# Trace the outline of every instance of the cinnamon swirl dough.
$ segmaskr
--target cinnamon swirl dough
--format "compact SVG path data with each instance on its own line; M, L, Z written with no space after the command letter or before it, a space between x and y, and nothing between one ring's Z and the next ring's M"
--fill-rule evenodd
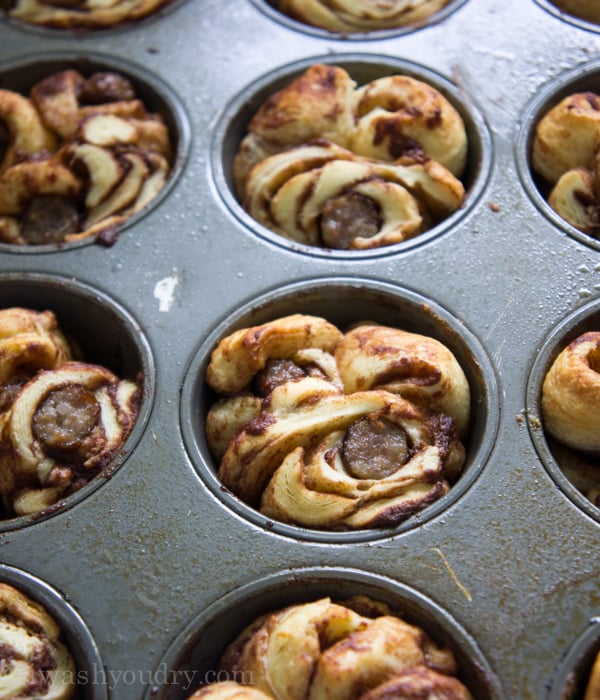
M137 21L157 11L173 0L14 0L9 4L8 15L18 20L33 24L64 29L84 28L89 29L101 29Z
M252 686L245 685L232 681L221 681L202 687L191 695L187 700L272 700L272 696L265 693Z
M281 12L301 22L335 32L352 33L391 29L423 22L449 4L450 0L386 0L382 3L369 0L277 0L273 3Z
M550 368L543 382L541 403L544 428L552 437L568 447L589 454L600 455L600 332L589 332L580 336L568 345L558 356Z
M403 688L394 697L414 699L428 697L442 698L446 700L472 700L471 694L457 678L458 669L455 657L450 650L438 647L421 628L407 623L386 608L361 596L339 605L328 598L291 606L267 615L250 624L225 651L219 668L232 676L243 673L252 678L253 688L276 700L343 700L390 697L389 690Z
M532 167L552 187L547 202L562 218L576 228L596 238L600 232L600 204L598 200L600 168L599 152L600 120L600 97L593 92L570 94L547 113L537 125L532 150Z
M434 339L366 323L344 334L324 319L298 314L234 332L214 349L205 379L218 396L207 413L206 434L210 450L219 464L218 478L241 499L275 520L316 528L349 529L396 525L444 495L459 476L466 456L459 431L466 435L469 417L469 390L467 380L452 354Z
M158 193L165 183L170 171L172 156L168 130L160 115L149 113L127 78L115 73L96 73L87 78L74 70L66 70L52 75L36 84L27 98L5 90L0 92L0 120L7 125L4 157L0 169L0 241L22 245L59 243L97 236L108 243L114 241L114 234L128 218L146 206Z
M104 367L77 362L68 362L53 370L39 372L17 393L9 410L1 416L0 449L0 488L6 512L21 515L42 511L64 496L78 489L95 476L116 457L137 418L140 395L139 386L132 381L120 379Z
M308 245L347 249L372 248L399 242L426 230L460 207L464 199L464 187L459 178L465 169L467 154L467 138L464 123L458 112L442 94L429 85L407 76L392 76L373 81L359 88L346 71L337 66L315 64L284 88L267 99L254 116L234 160L234 180L238 195L247 211L259 222L277 233Z
M61 631L56 622L42 606L11 586L0 582L0 700L69 700L75 696L76 686L76 668L70 653L61 640Z

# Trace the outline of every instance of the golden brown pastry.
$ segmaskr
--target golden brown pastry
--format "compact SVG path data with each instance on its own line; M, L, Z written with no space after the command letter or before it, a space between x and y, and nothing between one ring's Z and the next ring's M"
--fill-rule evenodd
M433 338L373 323L361 323L348 330L336 348L335 356L346 393L378 389L396 393L424 409L449 416L453 419L462 437L467 435L470 416L470 388L464 372L452 352L443 344Z
M148 112L129 81L121 74L98 72L86 78L74 70L66 70L50 76L33 86L29 100L9 91L0 91L0 117L8 126L9 145L0 170L0 242L28 245L68 242L96 236L109 243L114 241L114 234L128 218L146 206L158 193L165 183L170 171L172 156L169 133L161 116ZM15 158L12 148L24 141L21 135L31 122L39 127ZM15 112L10 110L13 103L20 108Z
M595 658L590 674L583 699L584 700L600 700L600 653L598 653Z
M12 586L0 582L0 678L0 700L68 700L74 697L76 690L76 668L70 653L61 640L61 631L56 622L40 604L32 600Z
M157 11L172 0L13 0L9 7L8 13L10 17L33 24L64 29L100 29L137 21Z
M366 249L394 244L423 232L458 209L464 201L464 187L458 178L466 166L467 138L463 120L447 99L433 87L407 76L392 76L373 81L359 88L342 67L315 64L288 85L265 100L251 121L234 160L234 180L237 193L244 207L255 220L280 235L307 245L341 249Z
M49 311L42 312L18 307L0 309L0 415L9 408L17 392L37 371L56 367L72 358L72 352L68 342L58 326L55 315Z
M272 696L265 693L252 686L246 685L233 681L221 681L203 687L193 693L187 700L272 700Z
M596 23L600 23L600 7L596 0L551 0L551 2L561 10L566 13L587 21Z
M592 164L600 130L600 97L591 91L582 93L575 93L566 97L544 115L536 127L532 149L532 165L535 171L551 184L555 184L562 175L570 170L578 168L589 169Z
M544 427L548 434L561 443L575 450L600 455L600 332L589 332L580 336L569 344L558 356L547 373L543 382L541 403Z
M458 431L467 434L470 402L468 383L453 355L434 339L366 323L344 334L323 318L298 314L249 328L244 328L223 339L213 352L206 374L207 383L218 394L207 415L205 430L209 447L218 464L218 477L228 489L272 519L304 526L325 529L352 529L396 525L444 495L461 473L466 454Z
M0 415L0 491L7 514L25 515L41 511L82 486L95 476L115 458L132 429L138 414L141 388L133 381L121 380L106 368L79 362L67 362L54 369L40 371L18 391L8 411Z
M460 207L464 196L464 188L461 182L436 161L404 157L393 164L360 157L328 141L318 140L305 145L297 146L263 160L250 171L246 184L245 207L255 220L282 236L307 245L339 249L367 249L401 242L418 234Z
M260 618L247 627L227 649L221 660L220 669L233 676L243 673L251 676L253 687L276 700L344 700L387 697L384 688L403 688L408 694L392 697L423 698L422 688L440 690L440 695L426 695L447 700L472 700L470 693L456 677L458 670L455 658L451 650L439 648L422 629L407 623L387 610L367 610L369 617L352 609L357 601L353 599L343 604L336 604L327 597L312 602L290 606ZM360 607L368 607L369 600L360 598Z
M391 0L376 3L369 0L280 0L274 4L280 11L298 21L334 32L353 33L389 29L421 23L450 3L450 0Z

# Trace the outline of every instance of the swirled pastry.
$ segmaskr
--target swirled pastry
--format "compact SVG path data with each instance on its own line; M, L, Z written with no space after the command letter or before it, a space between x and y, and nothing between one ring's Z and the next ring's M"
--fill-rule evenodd
M97 72L86 78L74 70L66 70L52 75L33 86L29 100L9 91L0 91L0 119L7 124L8 146L0 171L0 241L21 245L59 243L97 236L107 243L114 242L114 234L127 219L147 205L158 193L165 183L170 171L172 157L169 133L161 116L148 112L129 81L121 74ZM28 142L21 136L33 124ZM20 108L12 112L13 103Z
M382 3L368 0L280 0L274 4L280 11L298 21L334 32L352 33L391 29L423 22L449 4L450 0L386 0Z
M344 604L333 603L328 597L311 602L291 606L264 616L248 626L228 648L220 661L220 669L232 675L244 673L251 677L254 688L277 700L347 700L373 697L391 697L382 690L390 683L405 688L409 694L393 697L424 698L419 689L441 689L441 694L434 696L451 700L472 700L470 693L456 677L458 670L454 654L449 650L438 647L421 628L407 623L387 610L381 612L371 609L368 616L352 609L352 605L368 606L368 599L352 599Z
M583 700L600 700L600 652L596 655L587 684Z
M366 249L397 243L415 236L460 207L464 196L464 188L461 182L436 161L404 157L393 164L360 157L330 142L321 140L292 148L263 160L250 171L246 185L245 207L255 220L282 236L307 245L341 249Z
M9 16L19 20L33 24L64 29L100 29L137 21L157 11L172 0L32 0L12 0L8 10Z
M106 368L79 362L67 362L54 369L40 371L18 391L9 409L0 418L0 491L7 514L23 515L41 511L82 486L95 476L116 457L137 418L140 396L140 387L133 381L121 380Z
M210 406L206 421L207 442L219 465L218 477L228 489L270 518L309 527L328 529L352 529L396 525L444 495L460 474L466 457L458 429L466 436L469 416L469 390L467 381L453 355L434 339L367 323L344 334L322 318L298 314L237 331L222 340L213 352L207 371L207 382L219 398Z
M76 689L76 669L72 656L61 640L61 631L56 622L40 604L32 600L11 585L0 583L0 700L68 700L74 697Z
M470 413L470 390L467 378L453 353L442 343L430 337L372 323L361 323L349 330L336 348L336 359L346 393L376 389L382 389L395 393L425 409L452 417L462 437L467 435Z
M398 243L426 230L458 209L464 201L464 187L459 178L466 166L467 138L464 123L458 112L442 94L431 86L407 76L392 76L373 81L358 88L345 70L338 66L315 64L285 87L265 100L251 121L234 160L234 180L237 193L244 207L259 223L283 236L307 245L344 249L365 249Z
M0 310L0 414L9 408L17 392L37 371L56 367L72 358L71 348L64 335L58 326L55 315L49 311L41 312L23 308L16 307Z
M600 23L600 7L595 0L551 0L554 5L564 12L571 15L590 22Z
M246 685L232 681L221 681L203 687L193 693L187 700L272 700L272 696L265 693L252 686Z
M569 344L558 356L547 373L543 382L541 404L543 416L544 428L550 435L561 443L573 449L588 453L600 455L600 332L589 332L580 336Z

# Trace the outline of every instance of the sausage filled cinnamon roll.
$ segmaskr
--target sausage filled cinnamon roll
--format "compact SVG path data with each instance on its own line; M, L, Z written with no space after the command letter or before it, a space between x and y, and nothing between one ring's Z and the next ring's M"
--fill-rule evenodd
M549 187L548 203L563 220L585 233L597 238L600 234L600 202L597 195L600 190L600 97L592 92L570 94L547 113L537 125L532 148L532 166L535 172L542 177Z
M138 416L141 393L140 382L119 378L107 368L79 361L79 349L65 338L53 313L16 307L0 310L0 495L2 499L4 517L35 513L43 510L82 487L111 463L119 453Z
M460 177L465 169L467 154L467 135L462 117L441 93L429 85L407 76L392 76L373 81L359 88L343 68L316 63L263 103L251 121L234 160L234 181L238 196L244 207L255 220L276 233L307 245L341 249L361 249L379 247L397 243L427 230L461 207L465 193Z
M600 332L589 332L580 336L568 345L558 356L550 368L543 382L541 403L544 427L548 434L561 443L575 450L595 455L600 455Z
M335 0L275 0L274 6L283 13L300 22L334 32L352 33L391 29L423 22L449 4L450 0L391 0L375 3L370 0L346 0L342 2Z
M310 698L328 698L332 700L369 699L392 697L418 699L433 697L448 700L472 700L471 694L457 677L458 665L451 650L437 646L424 630L397 617L386 607L361 596L341 604L333 602L328 598L290 606L259 618L248 626L229 646L221 659L219 669L233 678L243 675L252 679L252 692L257 691L275 700L306 700ZM208 686L193 698L218 699L221 693L218 683L215 687Z
M70 653L61 640L61 631L56 622L42 606L11 586L0 582L0 700L69 700L75 696L76 688L76 668Z
M470 398L468 382L452 353L436 340L373 324L363 324L345 334L323 318L298 314L237 331L222 340L213 352L206 374L207 384L218 394L205 419L208 444L218 464L218 476L222 483L242 500L275 520L313 528L343 530L396 525L441 497L459 477L466 458L462 442L468 431Z
M10 0L8 4L7 16L29 23L37 25L65 29L96 29L109 28L137 21L157 11L173 0L111 0L98 2L98 0Z
M172 160L170 136L161 115L148 112L129 80L117 73L97 72L86 78L74 69L54 74L34 85L28 98L6 90L0 90L0 119L7 127L0 138L5 148L0 173L0 241L20 245L58 244L97 236L107 242L114 242L114 234L127 219L145 207L159 192L168 178Z

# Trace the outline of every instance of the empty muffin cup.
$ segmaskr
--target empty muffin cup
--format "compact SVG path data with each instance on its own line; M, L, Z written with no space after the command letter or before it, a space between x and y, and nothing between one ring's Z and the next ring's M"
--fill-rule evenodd
M20 683L22 668L13 667L11 663L31 665L33 678L41 679L40 687L29 694L19 694L18 698L34 697L41 700L47 697L68 698L74 700L108 700L108 690L104 678L104 666L99 650L91 633L84 620L57 590L32 574L17 568L0 564L0 585L11 587L2 589L3 613L7 615L8 624L3 625L3 633L7 635L2 640L3 655L1 664L3 680L10 686L11 673L15 673L15 693ZM22 596L31 602L33 612L24 623L19 623L17 612L27 605ZM38 650L29 657L19 642L29 623L31 625L26 646ZM48 669L38 674L35 669L40 662ZM11 639L15 644L15 654L10 653ZM49 658L54 659L53 664L48 664ZM50 678L50 687L45 687Z
M516 161L521 181L534 204L552 224L577 240L595 249L600 249L598 211L594 190L599 164L596 160L596 145L600 129L600 61L594 60L568 71L542 88L527 105L520 120L516 144Z
M174 639L157 668L156 678L164 682L149 685L144 700L186 700L198 687L218 681L235 681L252 684L252 677L219 671L219 660L227 647L245 627L261 616L294 605L304 604L325 598L342 603L356 597L365 597L390 609L392 613L411 625L420 627L436 645L450 650L457 662L457 676L467 687L473 696L481 700L499 700L505 697L501 685L476 643L447 611L418 591L392 579L351 568L326 567L282 571L250 583L225 595L207 607Z
M409 6L402 2L390 3L386 6L376 7L371 3L359 0L355 5L340 9L338 5L327 0L319 0L310 8L295 0L252 0L258 9L274 20L293 30L324 39L338 38L345 41L385 39L408 34L423 28L442 22L463 5L466 0L422 0Z
M594 412L584 405L587 396L592 400L597 373L600 382L599 366L596 361L596 342L600 342L600 304L595 300L579 308L564 319L548 334L532 364L527 386L526 405L529 432L542 463L562 492L586 514L600 523L600 500L596 500L596 491L600 485L600 458L595 446L589 442L587 435L594 432L595 419ZM574 423L579 423L574 429L568 427ZM586 419L577 418L581 413ZM566 438L565 430L570 434Z
M363 541L405 531L440 513L467 491L484 466L493 444L499 417L499 400L494 372L484 349L463 324L435 302L407 289L375 280L334 277L301 281L267 293L242 305L206 337L193 357L187 369L181 396L181 420L184 442L194 465L207 486L226 506L264 528L296 538L332 542ZM345 389L341 394L334 364L345 365L348 377L379 343L396 343L388 337L383 341L378 335L382 326L406 331L411 344L416 337L428 336L437 348L445 346L443 353L453 354L452 362L458 365L470 390L466 403L462 400L460 411L463 418L470 414L462 427L458 426L462 419L451 420L447 425L453 432L457 426L463 447L460 472L450 477L452 484L449 490L444 477L439 483L430 471L428 481L435 482L435 494L422 484L412 493L398 487L394 494L406 494L406 503L394 503L396 511L392 520L377 512L377 527L367 524L374 521L357 514L346 521L312 522L313 506L302 515L269 517L263 513L278 513L278 497L261 513L257 508L261 493L254 493L259 483L284 454L271 455L271 431L286 427L286 400L305 408L302 419L307 421L308 443L304 439L304 422L300 428L291 419L290 428L295 435L291 449L300 445L315 447L315 456L324 471L329 471L321 459L329 460L333 451L339 453L340 430L345 430L352 421L368 415L385 415L410 436L407 458L415 478L425 464L435 470L439 469L441 455L420 429L425 429L430 412L409 414L419 401L397 401L390 393L394 377L414 371L422 373L416 384L433 386L445 373L437 368L427 377L428 360L396 360L399 364L380 371L379 379L370 385L350 386L351 380L344 378ZM229 445L233 448L218 462L219 441L227 431L221 431L218 392L207 385L206 380L212 353L222 340L240 329L255 328L283 318L284 334L294 325L293 333L302 335L305 322L310 333L331 332L335 343L354 324L369 322L375 329L366 326L365 337L361 336L363 327L346 334L335 350L335 361L329 351L308 350L306 354L309 376L308 381L293 381L272 391L263 408L269 403L278 420L261 412L252 420L247 415L245 427ZM238 454L234 442L244 451L254 439L241 438L246 432L269 445L264 454L267 466L257 479L229 489L224 487L224 464L231 457L237 465ZM356 487L365 490L368 481L373 488L373 495L391 483L395 490L398 485L393 474L363 475L352 459L351 477L345 476L341 480L368 479ZM272 326L249 332L249 336L269 338L276 346L280 341ZM247 399L243 397L225 405L227 411L236 403L235 412L245 410L236 405L238 401L247 406ZM431 406L432 413L455 411ZM272 425L272 429L262 433L261 415L265 426ZM355 351L361 346L367 355L361 358ZM251 338L239 345L251 349ZM425 444L428 457L416 446ZM344 437L344 458L349 439ZM315 495L304 492L309 502ZM412 509L414 495L419 506ZM331 438L337 445L324 445ZM341 502L337 500L331 507L335 510ZM435 467L427 460L434 455ZM324 441L316 449L315 439ZM262 460L254 460L254 466L262 464ZM317 364L321 368L316 373L312 371ZM277 488L273 479L269 488ZM377 393L369 388L386 390ZM311 395L299 396L305 390ZM328 483L331 474L323 476ZM260 400L250 397L253 404Z
M0 167L0 251L25 253L54 251L91 242L109 246L115 243L120 232L138 221L168 195L183 167L190 145L190 131L185 111L174 92L156 76L125 60L94 53L51 52L5 62L1 70L0 113L2 156Z
M0 488L3 504L0 531L20 528L64 511L93 493L121 466L138 442L150 413L154 392L154 361L145 336L136 320L121 306L102 292L70 279L35 273L8 273L0 276L0 340L2 351L0 399L3 419Z
M474 206L487 182L492 160L492 143L487 124L475 104L444 77L423 66L389 56L352 54L330 54L297 61L263 76L238 94L220 113L212 138L211 161L216 187L228 208L242 224L265 240L299 253L352 260L403 251L431 240L450 229ZM407 108L397 112L398 90ZM299 113L294 104L303 105Z

